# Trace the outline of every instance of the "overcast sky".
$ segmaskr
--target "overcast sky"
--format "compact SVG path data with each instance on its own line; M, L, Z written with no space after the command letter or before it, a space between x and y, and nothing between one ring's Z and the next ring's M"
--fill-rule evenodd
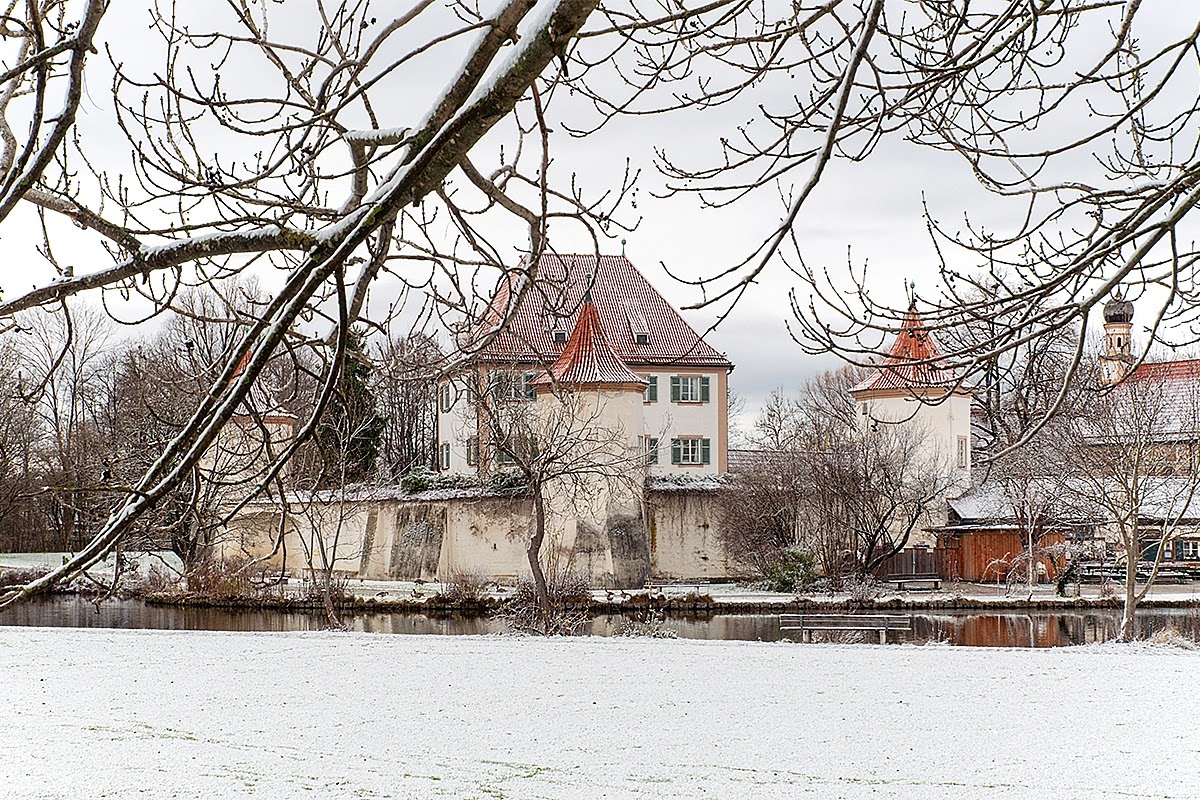
M769 188L723 211L700 210L690 197L659 198L665 183L654 169L653 153L656 146L689 163L701 164L718 152L717 138L728 133L749 105L787 103L788 83L770 82L743 103L707 110L704 115L682 114L624 119L581 141L558 129L552 135L555 160L550 175L564 185L573 172L583 186L600 192L624 171L626 158L642 172L636 210L626 207L625 219L641 218L637 230L601 245L604 252L621 253L623 237L627 256L668 299L680 307L699 301L701 292L668 276L668 271L691 281L708 277L743 259L773 227L784 209L776 191ZM907 281L916 281L918 294L937 291L936 255L921 210L924 201L942 221L960 219L969 211L972 217L1001 225L1014 210L985 195L960 157L911 146L898 137L884 142L866 163L834 162L798 222L797 235L809 267L839 274L868 265L867 275L876 300L902 304ZM749 417L773 387L793 392L809 375L837 364L831 357L806 356L787 334L792 292L804 303L810 291L779 265L765 272L729 317L707 339L737 365L730 386L747 400ZM461 48L438 49L394 87L393 102L378 105L381 127L403 127L438 94L461 57ZM110 120L109 70L99 55L93 59L81 119L91 133L90 147L120 163L129 149ZM1 285L9 297L43 272L32 249L39 243L33 215L25 214L24 224L4 226L0 238L10 256ZM153 72L159 62L133 7L112 10L101 31L130 66ZM65 224L59 226L59 252L80 271L111 261L105 252ZM272 10L281 16L275 34L304 30L305 4L280 4ZM555 247L562 251L590 251L591 241L569 226L551 230ZM200 4L186 9L195 24L221 24L219 4ZM572 122L588 117L584 103L556 96L556 112ZM714 319L712 311L684 312L696 329L704 330ZM477 148L482 160L501 143L491 136ZM1161 19L1170 19L1174 5L1159 3ZM518 257L515 245L507 249L514 262Z

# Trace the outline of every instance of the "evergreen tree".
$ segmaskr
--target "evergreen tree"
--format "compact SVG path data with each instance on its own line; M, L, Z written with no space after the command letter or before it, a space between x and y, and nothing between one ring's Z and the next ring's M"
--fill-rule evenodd
M351 331L348 336L344 359L335 391L325 410L315 433L323 466L320 482L325 485L363 482L371 477L380 449L386 421L377 411L375 397L370 385L373 366L364 351L363 334L359 331Z

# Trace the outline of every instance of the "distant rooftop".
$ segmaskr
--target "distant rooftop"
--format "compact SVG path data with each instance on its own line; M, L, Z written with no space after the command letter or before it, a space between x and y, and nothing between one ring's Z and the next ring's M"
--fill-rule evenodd
M697 333L624 256L544 254L538 264L536 281L526 292L505 330L499 332L479 356L484 360L524 363L551 363L557 361L567 345L565 333L574 329L589 286L606 342L619 359L631 367L674 366L710 366L732 368L732 362L701 339ZM519 276L501 285L479 335L495 329L515 299Z

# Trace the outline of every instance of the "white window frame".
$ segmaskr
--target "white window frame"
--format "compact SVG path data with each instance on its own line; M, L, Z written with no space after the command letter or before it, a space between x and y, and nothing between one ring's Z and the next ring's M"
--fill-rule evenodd
M647 385L643 392L643 402L647 404L658 402L658 379L657 375L649 375L645 377Z
M660 442L659 438L643 435L639 437L639 455L644 464L651 465L655 465L659 463L659 456Z
M444 471L450 469L451 449L451 444L448 442L444 442L440 444L439 453L439 468Z
M679 403L697 403L701 402L701 380L700 376L695 376L681 375L679 378Z
M528 401L534 399L530 387L535 373L517 373L502 372L492 374L492 396L498 401Z
M680 459L679 463L682 465L702 465L702 437L680 437ZM682 383L681 385L681 395L682 393Z
M1175 558L1178 560L1200 560L1200 540L1192 539L1182 539L1175 542Z

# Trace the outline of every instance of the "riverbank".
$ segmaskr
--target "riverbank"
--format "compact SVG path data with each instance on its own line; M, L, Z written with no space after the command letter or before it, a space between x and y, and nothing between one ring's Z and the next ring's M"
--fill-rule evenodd
M804 612L838 612L966 610L1003 612L1009 610L1121 609L1121 598L1093 584L1081 584L1075 596L1059 597L1050 583L1012 594L1001 584L955 582L945 589L897 591L885 584L852 593L806 593L797 595L774 593L750 585L727 583L667 583L640 589L597 589L573 605L592 614L643 614L649 612L710 615L723 614L778 614ZM516 588L493 583L465 597L450 584L413 581L348 581L337 583L341 593L334 605L343 612L380 613L446 613L485 615L496 612L515 596ZM323 601L304 580L294 579L273 587L249 588L241 594L197 594L174 589L153 591L128 585L115 596L132 597L159 606L268 610L279 612L315 612L324 608ZM1154 585L1140 606L1147 609L1200 608L1200 582ZM0 553L0 577L5 570L37 570L58 554ZM80 582L59 591L95 592L98 583ZM101 564L95 571L96 578L112 578L113 565ZM153 560L144 557L139 567L144 573Z
M0 628L0 671L6 690L0 713L6 744L0 751L0 783L11 796L51 800L85 797L268 798L292 797L581 799L736 797L757 800L820 798L1023 800L1034 796L1073 799L1120 796L1192 799L1200 792L1200 780L1182 739L1200 713L1200 694L1160 691L1163 686L1188 686L1200 665L1198 653L1145 644L1030 651L934 647L805 645L636 639L539 639L504 637L397 637L345 634L231 634Z
M898 592L883 583L869 591L791 594L770 592L741 583L661 583L640 589L593 590L586 601L576 604L594 614L637 614L651 611L684 614L775 614L811 611L847 612L876 610L909 611L1043 611L1121 608L1120 598L1092 583L1079 586L1077 596L1058 597L1050 583L1011 594L1003 584L948 582L943 590ZM417 581L383 581L348 579L338 584L344 593L335 604L340 610L363 612L419 612L487 615L502 607L515 595L515 587L490 584L476 596L456 599L449 584ZM176 591L131 594L152 605L297 612L322 610L322 600L313 596L304 581L293 578L285 584L238 596L206 595ZM1182 584L1154 585L1139 607L1166 609L1200 608L1200 581ZM51 565L61 554L0 554L0 569L32 569ZM105 562L93 570L98 578L111 578L113 566ZM161 557L157 554L151 558L143 555L138 564L143 573Z

